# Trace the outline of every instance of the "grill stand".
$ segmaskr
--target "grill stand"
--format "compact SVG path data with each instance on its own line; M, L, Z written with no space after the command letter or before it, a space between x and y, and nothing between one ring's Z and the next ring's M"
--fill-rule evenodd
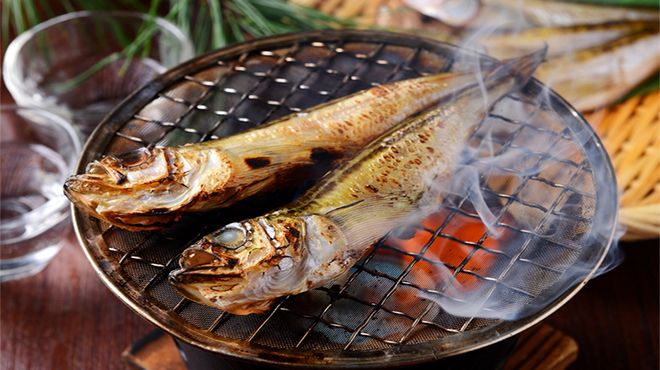
M435 369L443 370L462 369L498 369L507 370L518 369L541 370L564 370L577 358L578 346L574 339L547 324L541 323L520 334L511 338L469 353L444 359L432 364ZM189 370L193 369L208 370L257 370L269 368L228 359L216 354L204 351L177 340L157 328L125 349L122 355L125 361L135 369L144 370ZM426 369L430 364L415 366L404 369Z

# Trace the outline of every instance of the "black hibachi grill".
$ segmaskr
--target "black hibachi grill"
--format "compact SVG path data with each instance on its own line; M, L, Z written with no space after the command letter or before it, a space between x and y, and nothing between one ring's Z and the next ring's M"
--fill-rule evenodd
M476 152L466 159L466 167L477 170L478 185L450 198L433 217L420 225L414 225L377 244L351 271L345 282L330 284L306 293L279 299L269 314L237 316L187 300L168 284L167 274L178 267L179 254L200 236L221 225L263 213L290 200L297 192L288 188L266 198L250 199L223 211L186 215L179 223L158 232L129 232L106 224L76 210L74 218L77 233L87 255L106 285L137 313L185 344L230 358L274 366L315 367L384 367L420 364L476 350L511 337L546 317L574 295L597 269L612 243L616 221L617 199L615 176L605 151L587 122L561 98L534 79L521 92L509 95L495 105L469 143ZM372 31L323 31L292 34L249 41L206 54L171 70L135 92L101 123L85 146L77 171L81 174L89 162L104 155L116 155L145 146L172 146L222 137L378 84L439 72L464 69L487 57L436 41L415 36ZM474 205L474 193L481 193L492 214L488 221L490 228L483 227ZM455 289L457 281L480 297L476 305L466 306L467 291ZM492 161L485 159L485 147L493 154L514 160ZM493 242L493 231L501 234L500 242ZM579 266L581 274L573 278L572 269ZM457 252L442 253L441 244Z

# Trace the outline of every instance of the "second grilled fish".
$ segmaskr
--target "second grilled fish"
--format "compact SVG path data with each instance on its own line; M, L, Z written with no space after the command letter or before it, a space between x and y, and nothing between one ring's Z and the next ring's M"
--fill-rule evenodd
M260 313L266 311L277 297L300 293L331 281L345 273L372 244L396 227L422 218L436 210L444 194L436 185L450 178L467 139L493 103L505 95L525 85L545 55L544 50L505 64L485 78L486 97L480 86L464 91L454 100L403 122L372 142L352 157L343 162L294 203L260 217L230 224L206 236L184 252L180 260L181 268L170 273L170 281L179 292L193 300L236 314Z

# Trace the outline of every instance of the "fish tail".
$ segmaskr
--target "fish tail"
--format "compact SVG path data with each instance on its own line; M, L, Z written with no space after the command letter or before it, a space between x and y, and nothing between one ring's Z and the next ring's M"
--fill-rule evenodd
M485 98L486 104L490 104L507 94L515 91L526 85L540 64L544 62L547 54L547 46L523 57L509 59L502 61L501 65L491 73L484 76L482 86L476 87L457 98L454 104L467 107L478 104L478 96L481 95Z
M544 43L544 47L523 57L504 60L501 68L493 73L506 73L515 78L516 85L520 86L524 86L529 80L540 64L546 61L546 57L548 49L548 45Z

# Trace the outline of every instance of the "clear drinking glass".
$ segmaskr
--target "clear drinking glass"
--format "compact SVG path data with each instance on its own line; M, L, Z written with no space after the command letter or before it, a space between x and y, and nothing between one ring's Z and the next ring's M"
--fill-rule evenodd
M18 105L42 108L56 113L73 122L84 140L108 113L133 91L156 76L194 56L193 44L181 30L168 21L155 17L151 23L147 14L136 12L93 12L84 11L66 14L44 22L21 34L8 46L4 60L3 74L6 86Z
M0 110L0 186L1 190L0 207L0 283L33 275L42 270L61 248L67 233L71 229L70 212L70 204L63 193L63 182L74 170L77 159L81 149L80 141L72 125L61 117L50 112L35 108L20 107L12 105L1 105Z

